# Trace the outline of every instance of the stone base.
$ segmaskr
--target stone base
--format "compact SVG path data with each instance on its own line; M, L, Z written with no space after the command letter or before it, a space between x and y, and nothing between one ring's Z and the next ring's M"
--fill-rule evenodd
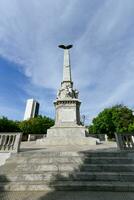
M63 127L54 126L52 127L51 128L47 130L47 137L50 138L60 137L67 138L76 137L74 138L81 137L85 137L85 131L86 133L85 127L81 126L64 127Z
M59 146L66 145L96 145L96 143L99 143L99 139L91 137L86 137L86 131L85 127L80 126L72 127L55 127L55 126L47 130L47 137L46 137L42 139L38 139L36 142L41 145Z

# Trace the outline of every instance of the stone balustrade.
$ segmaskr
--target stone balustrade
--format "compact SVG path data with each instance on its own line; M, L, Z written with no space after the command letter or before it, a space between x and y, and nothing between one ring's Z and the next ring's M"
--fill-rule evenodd
M40 139L47 136L45 135L47 134L29 134L28 137L28 141L34 141L38 139Z
M0 133L0 153L3 152L8 152L17 153L19 151L22 135L22 133Z
M97 138L101 141L103 141L107 142L108 141L108 137L107 134L94 134L88 133L88 132L87 130L86 135L87 137L91 137L89 136Z
M118 148L121 150L134 150L134 133L115 133L116 140Z

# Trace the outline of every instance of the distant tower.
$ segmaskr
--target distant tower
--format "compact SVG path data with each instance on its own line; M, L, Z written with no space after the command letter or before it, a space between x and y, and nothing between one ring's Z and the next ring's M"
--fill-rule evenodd
M28 99L26 105L26 107L24 116L24 120L29 120L27 119L33 118L37 116L39 112L39 104L36 100L32 99Z

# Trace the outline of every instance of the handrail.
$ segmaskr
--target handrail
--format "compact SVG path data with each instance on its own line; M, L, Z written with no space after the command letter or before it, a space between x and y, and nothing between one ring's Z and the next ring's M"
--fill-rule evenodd
M10 152L17 153L19 151L20 147L21 140L22 136L22 133L0 133L0 153L3 152Z
M121 150L134 150L134 133L115 133L115 136L118 148Z

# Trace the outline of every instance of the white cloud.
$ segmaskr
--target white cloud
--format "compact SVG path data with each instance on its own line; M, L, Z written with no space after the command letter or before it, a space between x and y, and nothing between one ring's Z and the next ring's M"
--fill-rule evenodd
M59 43L74 43L74 48L72 51L72 62L73 78L76 86L80 91L80 96L83 102L82 111L90 118L95 115L105 106L124 101L125 104L133 105L132 93L130 95L130 89L133 85L134 63L134 41L133 37L134 31L133 25L134 17L133 8L134 10L134 4L133 0L124 1L120 0L99 1L99 0L83 2L79 0L63 2L62 0L53 1L53 0L46 1L42 0L25 0L21 1L13 0L0 0L0 55L11 61L18 63L26 76L30 78L32 86L47 88L52 92L51 96L60 85L60 82L62 78L62 52L56 48ZM43 105L44 94L42 96L42 91L38 92L38 96ZM31 89L25 88L29 93L35 95L35 91ZM49 107L48 106L44 106L44 110Z

